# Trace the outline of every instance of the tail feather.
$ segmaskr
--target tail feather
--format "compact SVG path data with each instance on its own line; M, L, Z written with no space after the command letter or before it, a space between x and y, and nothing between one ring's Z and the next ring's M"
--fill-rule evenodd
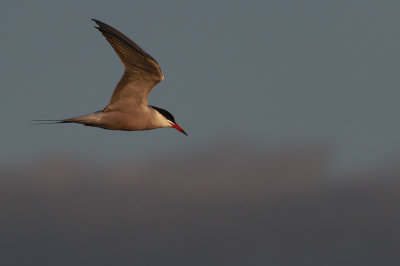
M73 121L67 121L70 119L67 119L63 120L32 120L30 121L34 124L51 124L68 123L73 123Z
M30 120L36 124L50 124L69 123L76 123L85 125L90 126L96 126L99 120L99 113L102 113L100 112L96 112L87 115L69 118L67 119L45 120Z

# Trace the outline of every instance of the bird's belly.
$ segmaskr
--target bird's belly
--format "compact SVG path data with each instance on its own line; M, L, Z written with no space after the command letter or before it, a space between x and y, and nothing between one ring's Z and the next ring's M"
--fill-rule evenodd
M112 130L134 131L143 130L148 130L158 128L154 127L149 119L146 119L146 116L137 114L130 114L115 112L111 112L109 113L105 113L100 122L97 126L105 129Z

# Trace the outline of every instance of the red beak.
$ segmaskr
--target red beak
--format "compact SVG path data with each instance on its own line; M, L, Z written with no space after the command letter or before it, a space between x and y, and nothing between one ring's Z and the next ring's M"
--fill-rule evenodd
M187 136L189 135L179 126L179 125L175 123L176 124L171 123L171 126Z

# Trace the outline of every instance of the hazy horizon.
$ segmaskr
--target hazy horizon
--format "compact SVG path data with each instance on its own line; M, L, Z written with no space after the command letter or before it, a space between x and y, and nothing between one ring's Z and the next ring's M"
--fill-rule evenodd
M155 157L139 162L125 162L113 167L75 157L68 158L54 157L27 165L0 167L0 207L2 214L0 221L0 262L9 265L124 265L129 264L152 265L339 265L394 265L398 259L397 244L400 233L398 210L399 206L400 170L398 160L391 164L365 169L364 173L353 176L332 176L329 172L330 149L320 145L270 150L228 143L205 148L200 152L177 156Z

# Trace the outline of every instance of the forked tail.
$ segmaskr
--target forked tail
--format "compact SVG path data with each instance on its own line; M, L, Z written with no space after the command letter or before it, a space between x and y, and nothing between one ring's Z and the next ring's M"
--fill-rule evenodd
M34 124L50 124L67 123L72 123L72 121L67 121L68 119L66 120L32 120L30 121Z
M90 126L97 126L97 125L100 120L101 112L96 112L87 115L70 118L66 119L48 120L30 120L35 124L50 124L69 123L75 123L82 124Z

